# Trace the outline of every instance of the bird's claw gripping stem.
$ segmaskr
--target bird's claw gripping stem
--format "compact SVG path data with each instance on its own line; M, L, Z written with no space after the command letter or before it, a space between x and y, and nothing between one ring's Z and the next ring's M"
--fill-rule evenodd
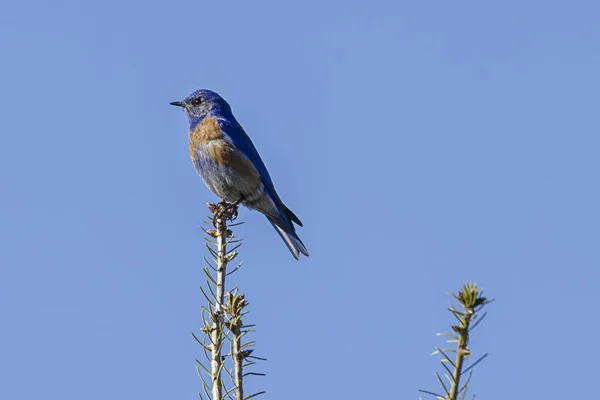
M209 210L214 214L213 220L213 224L216 228L220 219L223 219L232 221L236 219L238 215L238 208L239 204L243 201L243 197L233 203L229 203L223 200L217 204L208 203Z

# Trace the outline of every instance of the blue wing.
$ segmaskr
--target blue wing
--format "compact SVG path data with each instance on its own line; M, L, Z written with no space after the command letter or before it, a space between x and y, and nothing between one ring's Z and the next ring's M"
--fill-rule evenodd
M280 214L284 217L286 221L293 231L292 221L301 226L303 225L297 216L283 204L274 187L271 177L258 152L252 142L239 123L233 119L233 122L225 119L218 119L217 121L221 129L231 141L235 147L239 150L252 162L259 173L267 193L273 200L277 206Z
M237 121L233 120L233 122L223 119L218 119L217 121L221 130L224 132L234 146L239 150L252 162L259 173L265 188L265 192L274 202L280 215L279 217L275 217L267 215L268 219L273 226L284 241L296 259L298 259L300 253L308 256L309 254L305 246L296 233L292 221L301 226L303 225L297 216L283 204L276 191L270 176L261 158L251 140Z
M272 180L261 158L251 140L240 125L223 119L218 119L218 123L222 131L228 136L235 147L239 150L252 162L259 173L265 186L268 190L270 195L277 203L279 205L281 201L275 190Z

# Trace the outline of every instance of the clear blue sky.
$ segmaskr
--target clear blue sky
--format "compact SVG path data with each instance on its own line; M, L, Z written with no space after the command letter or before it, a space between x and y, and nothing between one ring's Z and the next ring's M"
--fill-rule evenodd
M202 86L222 93L255 143L283 199L305 224L299 231L312 256L297 263L262 215L242 209L243 269L235 278L251 302L250 322L257 323L257 354L270 360L261 368L268 376L250 386L268 391L266 399L417 399L417 388L438 389L433 372L439 365L429 354L438 341L434 334L448 329L447 294L466 280L476 280L495 301L470 343L474 354L491 353L475 373L473 389L480 399L588 399L596 389L600 220L599 154L600 6L594 1L431 1L299 1L99 1L5 1L0 8L0 102L1 108L0 195L0 398L8 400L194 399L200 388L194 361L202 352L189 333L200 328L203 234L198 226L207 214L205 202L215 200L194 171L188 156L187 125L182 111L167 104Z

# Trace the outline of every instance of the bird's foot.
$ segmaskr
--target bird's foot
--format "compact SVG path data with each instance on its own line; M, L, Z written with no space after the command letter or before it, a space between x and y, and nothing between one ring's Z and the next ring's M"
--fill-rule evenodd
M239 206L243 200L244 198L243 196L233 203L229 204L228 203L227 210L228 212L231 216L230 220L232 220L232 221L238 217L238 212Z
M233 221L238 217L238 205L243 201L243 197L233 203L229 203L222 199L218 204L208 203L208 208L213 214L213 224L215 228L221 219Z

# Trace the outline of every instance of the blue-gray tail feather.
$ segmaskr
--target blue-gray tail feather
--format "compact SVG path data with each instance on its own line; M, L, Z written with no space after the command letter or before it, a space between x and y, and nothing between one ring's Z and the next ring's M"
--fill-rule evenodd
M268 216L266 217L281 237L289 249L293 256L298 260L301 253L306 256L310 256L305 246L301 240L296 233L291 223L292 222L288 222L282 218L275 218ZM290 211L285 209L295 217L291 220L300 220Z
M284 205L282 204L281 203L280 207L282 210L284 215L288 220L293 222L297 224L298 226L302 227L303 225L302 223L296 215L289 209Z

